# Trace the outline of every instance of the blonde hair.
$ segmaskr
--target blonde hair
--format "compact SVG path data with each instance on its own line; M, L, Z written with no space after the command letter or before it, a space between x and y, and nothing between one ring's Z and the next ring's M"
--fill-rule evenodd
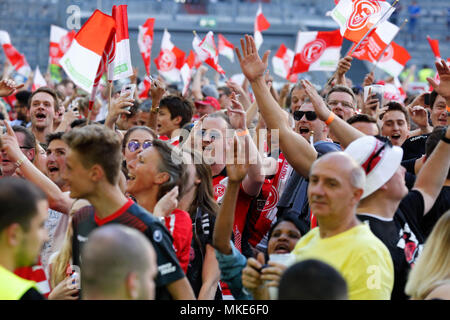
M423 251L409 275L408 281L405 288L405 293L412 298L421 300L426 298L429 293L437 287L450 281L450 209L438 220L425 244Z
M50 275L50 284L52 289L54 288L62 281L67 277L67 268L70 264L72 256L72 239L73 233L72 220L72 216L69 216L68 226L63 243L60 250L56 255L52 263Z

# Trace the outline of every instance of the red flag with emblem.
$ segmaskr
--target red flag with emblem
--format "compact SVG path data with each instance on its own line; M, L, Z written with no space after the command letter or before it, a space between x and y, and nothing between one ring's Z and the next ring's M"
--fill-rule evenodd
M255 20L254 27L254 37L257 50L258 49L259 49L263 42L262 31L269 29L270 25L270 24L265 17L262 12L262 9L261 4L259 4Z
M154 26L155 18L148 18L143 25L139 26L138 44L141 55L143 59L147 74L150 75L151 55L152 46L154 37Z
M12 44L8 32L0 30L0 43L2 46L5 54L7 58L16 71L20 74L26 78L28 78L31 72L31 69L24 55L19 52Z
M161 46L161 50L159 55L154 61L159 72L167 81L172 82L176 82L180 81L180 71L184 63L185 53L173 44L170 39L170 33L165 29L163 36Z

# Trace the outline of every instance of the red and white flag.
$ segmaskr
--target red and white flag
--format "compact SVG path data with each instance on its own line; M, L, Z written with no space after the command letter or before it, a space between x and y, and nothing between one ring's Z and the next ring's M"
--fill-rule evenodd
M173 44L170 39L170 33L165 29L163 36L161 46L160 54L154 61L159 72L167 81L172 82L180 82L180 71L184 63L185 53Z
M282 78L287 79L290 74L290 70L294 59L295 54L294 51L288 48L283 44L282 43L274 57L272 59L272 64L274 72L274 73Z
M194 37L192 42L192 46L194 51L195 57L195 64L194 66L197 70L203 62L204 61L208 58L208 54L203 50L200 48L200 44L202 41L197 34L197 33L194 32Z
M263 42L262 31L263 31L267 30L270 26L270 24L265 17L262 12L262 8L260 3L258 9L256 15L254 26L254 38L257 50L258 48L258 51Z
M361 60L366 60L375 63L380 57L384 49L390 44L397 34L399 30L399 27L387 21L378 26L371 35L366 38L354 52L351 56ZM350 50L357 46L354 43Z
M341 0L331 12L326 14L331 16L337 23L340 27L341 35L347 39L354 42L359 42L368 31L377 23L381 23L387 20L395 9L387 1L381 0Z
M181 77L183 82L183 86L182 95L184 96L186 93L189 87L192 77L192 71L194 67L195 61L195 55L194 53L191 49L190 52L182 68L181 69Z
M20 53L12 44L8 32L0 30L0 44L2 45L5 55L11 64L18 73L26 78L28 78L31 72L31 69L24 55Z
M225 38L222 34L218 34L218 44L219 54L224 56L228 58L233 64L234 62L234 45Z
M46 81L42 75L40 71L39 66L37 66L35 72L34 71L34 76L32 88L32 91L34 91L41 87L47 86L47 82Z
M402 47L394 42L392 42L381 58L377 65L377 67L383 70L393 77L398 77L411 57L406 49Z
M301 73L311 71L332 71L336 70L339 61L341 48L343 40L339 30L333 31L325 31L307 32L299 31L298 33L294 60L291 70L291 74Z
M147 74L150 75L151 55L152 46L154 37L154 26L155 18L148 18L144 24L139 26L138 43L139 49L143 59Z
M112 81L126 78L133 75L133 71L131 61L130 46L128 28L127 5L122 5L116 6L114 5L112 9L112 16L116 22L115 43L115 52L112 59L109 57L111 61L108 65L108 80Z
M430 36L427 36L427 39L429 43L435 57L437 61L439 61L441 60L441 56L439 48L439 41L436 39L431 39Z
M203 60L203 61L214 69L218 72L222 74L226 74L222 67L218 64L219 54L219 52L215 43L213 31L209 31L199 45L200 49L204 51L206 54L207 59Z
M110 16L105 14L98 10L95 10L91 17L85 23L76 35L70 47L64 56L59 60L62 67L71 80L79 87L89 93L93 93L94 84L98 85L101 77L107 66L107 57L111 50L112 44L114 43L115 25L115 20Z
M151 88L151 80L146 76L145 76L143 81L140 82L137 89L138 91L138 95L139 99L143 99L144 100L148 98L149 96L149 91Z
M74 30L69 31L65 29L51 24L50 35L49 60L49 64L52 64L60 66L59 61L68 50L76 34Z

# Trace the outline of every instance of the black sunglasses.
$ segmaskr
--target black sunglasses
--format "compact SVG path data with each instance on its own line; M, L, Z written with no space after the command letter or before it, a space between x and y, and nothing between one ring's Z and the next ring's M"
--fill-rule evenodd
M134 152L140 148L141 144L141 143L135 140L132 140L128 142L128 149L130 152ZM144 141L142 144L142 148L144 149L148 148L152 146L152 142L150 141Z
M293 116L296 121L298 121L303 118L304 114L305 115L307 120L310 121L316 120L317 118L317 114L313 111L300 111L296 110L298 111L294 111Z

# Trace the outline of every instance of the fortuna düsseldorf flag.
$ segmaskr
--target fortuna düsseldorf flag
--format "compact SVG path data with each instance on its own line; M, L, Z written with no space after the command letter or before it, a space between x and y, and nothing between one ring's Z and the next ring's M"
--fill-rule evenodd
M364 40L358 48L351 56L361 60L366 60L375 63L380 57L383 51L392 41L398 32L399 31L399 27L387 21L378 26L374 32ZM351 50L357 45L354 43Z
M262 31L263 31L267 30L270 26L270 24L266 19L262 12L262 9L261 4L259 4L255 20L254 27L254 38L257 50L259 50L259 49L263 42Z
M154 26L155 18L148 18L143 25L139 26L138 44L140 52L142 56L147 74L150 75L151 55L152 46L154 37Z
M26 60L25 56L19 53L15 47L11 43L10 37L7 31L0 30L0 43L2 46L5 54L7 58L11 64L18 73L26 78L28 78L31 72L31 69Z
M183 86L182 95L184 96L186 93L190 83L192 76L192 70L194 66L195 60L195 55L194 53L191 49L189 55L184 64L181 70L181 77L183 81Z
M219 54L224 56L228 58L233 64L234 62L234 45L227 40L222 34L218 34L218 46Z
M115 25L115 20L110 16L105 14L97 9L82 27L76 35L69 49L64 56L60 59L60 63L66 73L77 86L89 93L93 93L94 83L98 83L107 65L107 55L110 50L111 44L114 43Z
M34 91L41 87L46 86L47 86L47 83L42 75L38 66L37 66L35 71L34 76L32 88L32 91Z
M204 60L205 61L209 55L200 48L200 44L202 41L195 32L194 35L194 37L192 42L192 46L194 51L195 57L195 61L194 68L198 69Z
M137 89L138 89L138 95L139 99L143 99L144 100L148 98L149 91L151 87L151 83L150 79L146 76L145 76L144 80L140 82Z
M406 64L411 58L407 50L394 42L393 41L383 55L380 61L378 62L377 67L383 70L392 76L395 77L399 76Z
M296 52L291 70L291 74L312 71L332 71L336 70L339 61L341 48L343 40L339 30L333 31L306 32L300 31L298 33L296 47Z
M112 11L112 16L116 22L115 45L115 55L114 53L112 59L109 57L111 61L108 66L108 81L117 80L129 77L129 76L133 75L133 71L131 61L130 46L129 39L128 28L127 5L120 5L118 6L113 6Z
M281 45L274 57L272 59L272 64L274 72L274 73L282 78L287 79L290 73L290 71L294 58L295 55L293 50L289 49L283 44L281 44Z
M70 31L54 25L51 25L50 34L49 60L49 64L56 65L60 67L59 61L68 50L76 34L74 30Z
M363 37L371 28L374 25L379 21L381 23L387 20L395 9L387 2L383 0L341 0L333 10L326 14L331 16L338 24L340 28L341 35L347 39L356 43L360 41ZM384 16L383 21L380 21L382 17L390 8L389 13Z
M167 81L172 82L176 82L180 81L180 71L184 63L185 53L174 45L170 40L170 33L165 29L163 36L161 46L161 50L159 55L154 61L159 72Z
M441 60L441 56L439 48L439 41L436 39L431 39L427 34L427 39L429 43L435 57L437 61L439 61Z
M214 39L214 35L212 31L209 31L205 37L199 45L199 48L204 51L207 55L207 58L203 61L207 64L209 65L218 72L222 74L225 74L225 72L222 68L218 63L218 57L219 53L216 46Z

